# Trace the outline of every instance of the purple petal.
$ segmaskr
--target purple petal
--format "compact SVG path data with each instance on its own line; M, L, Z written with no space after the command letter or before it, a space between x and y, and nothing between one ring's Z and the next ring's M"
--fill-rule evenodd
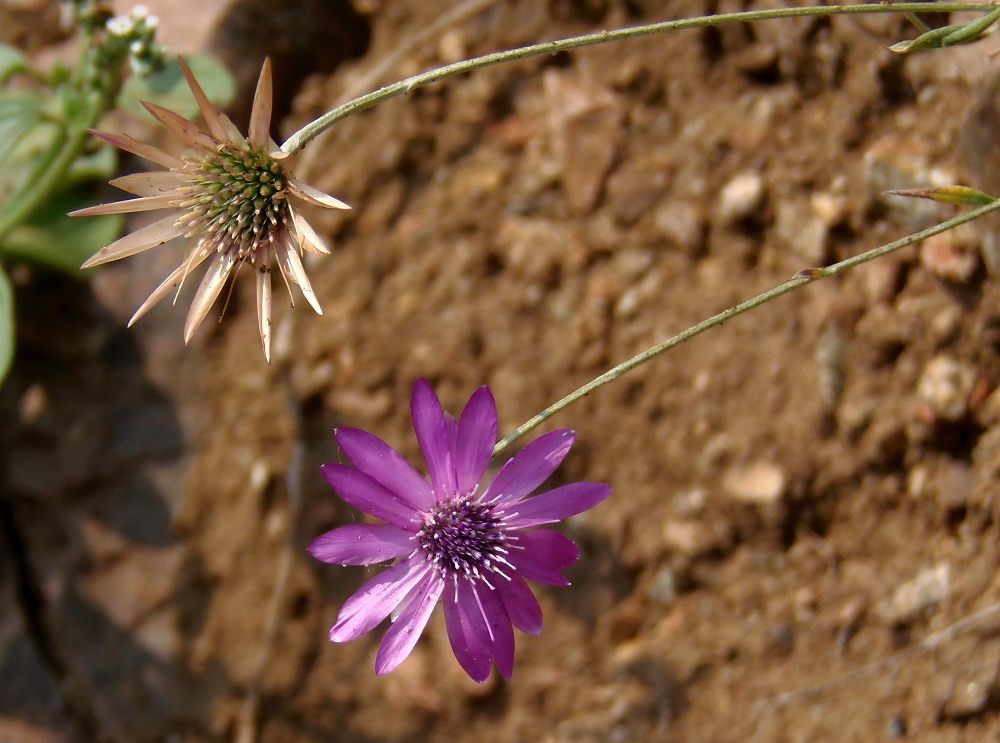
M428 574L430 569L424 561L417 558L402 561L382 572L367 582L345 602L338 616L337 623L330 629L330 640L334 642L345 642L356 638L372 629L380 623L390 614L413 587L417 583Z
M425 379L419 379L415 385L411 402L411 415L416 436L427 465L433 487L438 500L447 500L456 494L456 480L449 428L443 409L429 382Z
M445 424L447 432L448 445L451 459L451 472L454 479L454 485L456 494L458 493L457 486L457 473L455 463L455 456L458 433L458 422L449 412L444 411ZM444 501L444 495L439 498Z
M529 556L535 561L544 563L556 569L563 569L570 566L578 560L580 555L579 549L574 542L559 532L547 529L536 529L519 533L517 544L524 549L520 552Z
M499 580L497 587L501 599L513 625L524 632L536 635L541 633L543 621L542 610L532 591L525 581L517 575L512 575L510 581Z
M419 530L418 515L412 507L399 499L395 495L369 476L352 467L339 464L325 464L320 468L328 482L345 502L364 512L411 532Z
M455 452L455 463L458 492L464 494L472 492L479 483L491 458L498 431L498 418L495 400L489 389L484 386L474 392L465 407L458 422Z
M366 565L386 561L407 555L414 550L415 545L411 538L411 533L389 525L351 524L334 529L319 536L309 545L308 550L313 557L324 562L345 565Z
M521 576L534 581L551 585L564 586L572 585L570 581L560 572L523 555L510 556L509 561L513 564Z
M555 585L569 585L570 581L562 575L561 570L573 564L579 557L579 550L573 542L557 532L540 529L519 533L517 545L522 549L511 549L507 558L515 567L521 576L535 581Z
M446 427L448 434L448 441L449 451L452 452L452 466L454 469L455 463L454 453L456 450L456 446L458 431L458 423L454 416L447 411L443 411Z
M515 643L511 621L496 590L491 590L486 586L481 585L472 587L479 598L482 612L492 639L492 656L501 675L506 679L510 679L513 672Z
M565 458L574 442L574 431L567 429L561 429L543 435L526 446L503 466L483 496L483 500L501 503L516 502L526 497L547 479Z
M433 570L414 588L414 594L396 621L385 634L379 648L375 663L376 674L381 675L391 672L407 658L420 636L444 588L444 580Z
M335 431L335 436L340 447L345 454L358 469L377 481L400 499L419 511L426 511L433 505L434 499L430 485L396 450L371 433L353 428L340 428Z
M578 482L562 486L517 503L508 505L506 509L511 512L504 518L511 529L521 529L537 525L556 522L585 511L603 501L611 492L611 487L602 483Z
M444 609L447 631L453 651L460 665L473 680L483 684L490 676L492 651L492 642L478 603L468 580L458 579L454 586L446 586Z

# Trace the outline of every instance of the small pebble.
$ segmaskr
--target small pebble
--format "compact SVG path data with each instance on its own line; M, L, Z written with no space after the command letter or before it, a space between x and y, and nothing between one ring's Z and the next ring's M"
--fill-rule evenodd
M950 592L950 564L942 562L917 574L914 578L898 586L888 600L884 602L880 608L880 615L887 621L898 624L910 621L923 611L947 598Z
M625 601L612 613L610 631L613 641L622 642L635 637L642 628L645 613L636 601Z
M786 623L781 623L771 627L769 631L769 648L772 653L779 656L787 656L791 654L794 648L794 632L791 626Z
M925 404L939 418L949 421L958 421L968 413L968 405L977 377L975 370L969 366L945 355L939 355L931 360L925 368L918 383L917 394L919 401Z
M21 422L28 425L36 422L42 416L47 406L47 395L44 387L39 384L33 384L27 388L20 400L19 410Z
M690 490L680 493L673 498L671 504L674 510L679 516L688 517L696 516L700 514L704 511L707 500L707 494L704 488L696 487Z
M939 278L953 283L964 284L971 280L979 265L979 246L975 240L974 234L970 233L971 227L963 232L958 229L930 237L921 243L920 256L922 265Z
M673 603L677 596L677 580L674 570L669 566L663 566L656 573L649 587L648 592L649 598L658 603L665 606Z
M708 538L705 528L697 521L687 521L669 520L664 526L662 532L662 542L669 549L677 553L690 556L698 553Z
M975 410L976 418L978 423L985 428L988 428L1000 424L1000 386L989 392L985 399Z
M778 240L791 252L797 255L811 267L826 264L829 227L816 213L808 201L782 200L776 204L776 222L775 229Z
M827 410L831 411L835 410L840 400L845 382L845 343L844 336L837 322L828 322L824 328L817 343L815 358L818 369L819 394Z
M889 722L887 729L887 734L890 739L899 739L905 737L907 733L907 726L904 718L900 715L895 715Z
M820 220L828 227L832 227L842 220L847 210L847 197L840 195L836 195L825 192L817 192L812 195L810 199L813 211Z
M899 291L902 281L902 270L900 262L889 257L869 264L867 270L863 272L861 276L863 290L870 304L891 302Z
M779 500L785 492L786 484L786 478L783 471L779 466L772 463L759 462L749 466L737 468L729 471L724 478L724 484L727 491L738 500L760 505L770 504Z
M996 693L995 686L989 678L977 681L971 681L958 685L954 692L944 703L941 714L945 719L957 721L969 720L983 713Z
M654 212L653 225L659 236L669 243L679 248L689 255L695 256L700 252L703 246L705 231L705 219L702 210L695 203L669 200L662 205Z
M871 195L881 201L910 229L920 229L947 218L952 212L946 205L929 200L888 194L890 190L945 185L959 181L953 173L935 167L933 151L928 142L918 138L889 133L879 139L869 147L864 156L865 177Z
M747 172L736 176L725 185L720 192L718 206L718 219L725 224L731 224L748 217L762 205L764 194L764 182L762 176L758 173Z

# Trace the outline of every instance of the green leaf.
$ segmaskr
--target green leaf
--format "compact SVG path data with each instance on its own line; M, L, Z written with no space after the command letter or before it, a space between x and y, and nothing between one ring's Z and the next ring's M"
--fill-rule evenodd
M134 75L127 80L118 99L119 107L139 117L150 117L140 103L146 100L160 105L188 118L195 118L199 111L197 104L187 85L179 64L174 60L167 63L162 70L144 77ZM206 55L193 55L185 59L211 102L220 108L230 104L235 94L235 81L224 65L213 57Z
M21 117L29 113L39 114L43 102L41 98L32 92L21 90L3 90L0 94L0 120L4 120Z
M12 75L18 72L25 71L28 67L28 62L25 56L16 48L5 44L0 44L0 83L4 82Z
M900 54L908 54L917 51L934 48L939 48L943 46L945 37L963 28L963 24L953 24L948 26L930 30L911 40L906 40L896 43L889 47L890 51Z
M111 179L118 170L119 158L118 152L114 147L102 146L92 153L81 156L72 164L65 178L66 187L71 187L93 181L106 181Z
M0 385L8 373L13 357L15 338L15 324L12 286L1 264L0 267Z
M42 117L41 101L32 95L10 93L0 94L0 162L5 162L10 154L17 146L25 135L32 131Z
M111 215L83 218L69 218L65 212L93 202L92 196L83 197L81 193L71 193L58 196L32 216L30 222L14 229L0 245L0 255L41 265L58 270L77 278L84 278L79 266L100 248L110 243L122 234L125 222L123 215Z
M922 198L947 203L965 205L985 205L993 202L994 198L980 191L969 187L958 185L947 185L938 187L894 190L889 191L890 194L908 197Z
M978 40L986 30L1000 19L1000 7L983 16L965 23L952 24L944 27L929 30L912 40L899 42L889 47L890 51L902 54L906 54L926 49L946 47L969 43Z

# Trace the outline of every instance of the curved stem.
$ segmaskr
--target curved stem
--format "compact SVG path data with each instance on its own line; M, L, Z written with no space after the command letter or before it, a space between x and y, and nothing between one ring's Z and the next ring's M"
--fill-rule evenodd
M48 150L16 193L0 210L0 242L6 237L9 232L23 223L48 199L59 189L67 173L82 151L88 139L87 128L94 126L111 106L117 94L117 84L107 89L88 91L81 103L83 109L60 126ZM77 69L81 69L89 63L89 53L86 48Z
M551 405L521 425L497 443L493 451L493 456L497 456L517 440L563 409L597 389L670 349L717 325L797 289L816 280L837 275L853 267L913 244L971 221L1000 208L1000 198L991 203L918 232L823 268L806 269L787 281L698 323L614 367Z
M0 242L13 229L21 224L45 201L49 198L79 154L87 138L87 134L84 128L70 125L60 129L48 152L25 182L24 186L5 206L0 214Z
M0 387L11 365L14 352L15 324L13 289L2 265L0 265Z
M465 0L445 11L434 21L407 38L403 44L394 48L392 52L378 60L374 67L367 71L360 79L356 79L342 94L343 98L352 99L368 90L397 67L417 49L440 36L451 27L499 2L499 0Z
M347 116L367 109L385 100L440 80L496 64L592 45L678 30L709 27L732 23L760 21L794 17L884 13L891 12L903 13L936 12L989 11L998 8L995 2L936 2L930 8L926 2L902 2L892 4L880 3L782 8L720 14L648 24L609 31L603 31L492 53L433 69L388 85L340 105L299 129L282 144L281 149L288 153L295 153L334 123Z
M85 147L88 137L87 128L95 126L106 112L112 108L120 90L122 79L119 70L103 70L98 67L92 32L84 30L80 39L79 58L67 88L80 98L77 102L80 108L71 112L70 107L64 104L62 120L52 142L31 173L14 194L0 209L0 242L14 229L26 221L47 200L60 190L71 167ZM105 75L93 84L87 84L88 75L98 79L98 72Z

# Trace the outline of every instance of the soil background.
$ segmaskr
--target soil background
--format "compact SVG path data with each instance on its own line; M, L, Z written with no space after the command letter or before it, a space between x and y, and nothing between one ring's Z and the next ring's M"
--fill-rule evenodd
M319 565L304 550L316 534L359 518L327 489L317 465L341 458L330 434L337 424L370 429L418 462L407 405L414 379L427 376L453 413L480 384L491 385L505 432L607 367L808 267L842 259L955 214L956 207L883 195L886 190L956 182L1000 190L993 42L901 58L886 47L915 33L903 18L888 16L780 21L662 35L490 68L413 92L339 123L297 159L301 177L355 206L350 214L310 214L336 251L309 268L325 315L277 308L276 364L264 364L257 335L252 282L239 282L223 323L208 323L187 350L179 342L184 309L165 304L129 331L123 323L181 252L168 247L103 270L86 286L25 270L19 272L20 356L1 393L0 741L561 741L979 741L1000 736L998 529L1000 458L1000 256L990 222L961 229L806 288L698 337L587 397L549 422L577 430L577 443L555 481L600 480L614 485L610 500L564 525L583 551L567 589L538 589L547 625L539 638L519 635L514 678L472 684L451 656L439 612L404 666L383 679L372 672L379 632L343 646L325 639L341 603L371 571ZM213 47L252 82L264 52L272 53L289 107L278 133L286 135L364 83L367 87L467 56L584 31L775 3L617 0L502 0L416 44L444 9L434 2L368 0L351 8L306 2L294 23L273 3L151 5L175 39ZM300 62L306 69L282 77L281 50ZM370 72L402 48L397 64L375 80ZM144 123L122 121L142 136L159 136Z

